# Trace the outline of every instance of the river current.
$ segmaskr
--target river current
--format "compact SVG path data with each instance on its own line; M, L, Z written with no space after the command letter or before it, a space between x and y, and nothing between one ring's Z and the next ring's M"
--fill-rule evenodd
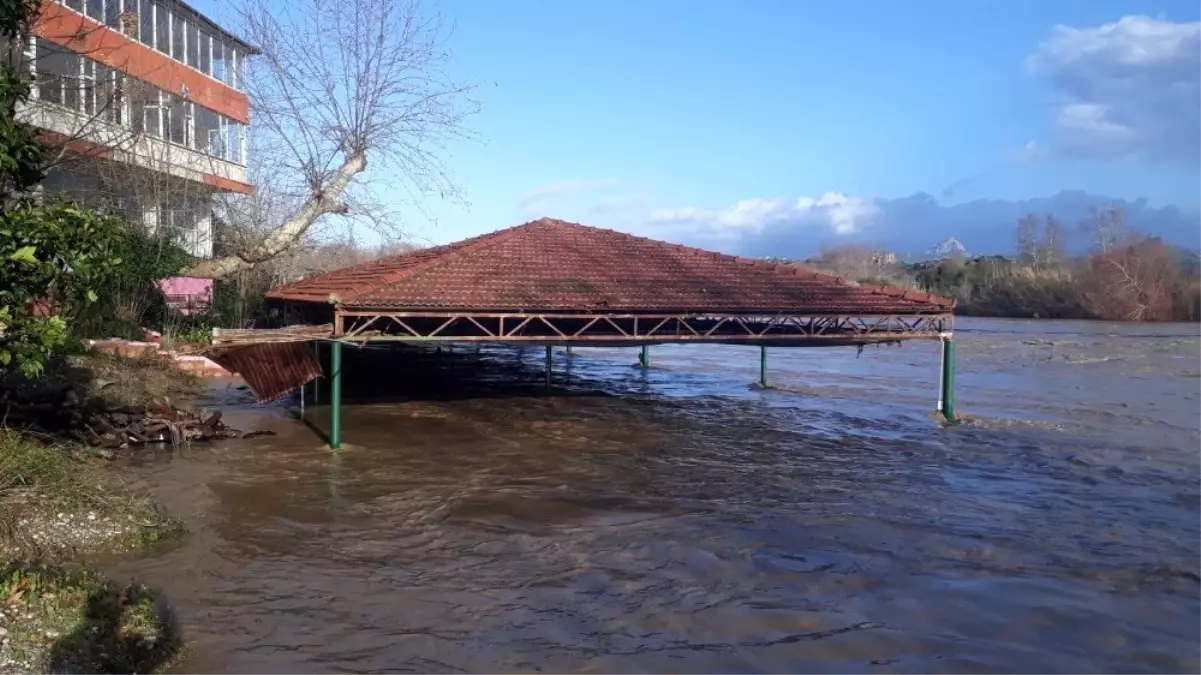
M1199 578L1201 347L1197 326L961 319L957 324L959 425L937 423L938 343L913 341L901 347L768 350L770 390L757 390L759 349L733 346L659 346L651 349L651 370L635 368L637 349L554 349L554 393L543 392L543 350L456 346L448 353L375 354L363 351L347 358L344 451L335 457L295 414L296 400L258 407L236 385L218 384L204 402L237 428L273 430L277 435L142 456L130 472L187 522L192 533L179 548L141 558L105 562L108 572L160 587L177 613L191 652L179 670L210 672L1149 672L1201 670L1201 584ZM327 411L309 401L308 422L324 429Z

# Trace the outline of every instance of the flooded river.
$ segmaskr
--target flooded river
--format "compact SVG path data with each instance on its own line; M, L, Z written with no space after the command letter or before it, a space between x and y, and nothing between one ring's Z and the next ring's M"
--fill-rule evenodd
M349 359L344 453L332 457L286 403L254 408L243 391L217 388L210 401L234 427L271 429L279 435L145 459L134 471L193 531L182 547L146 558L112 563L109 572L159 586L175 606L193 654L179 669L209 672L651 672L1197 672L1201 668L1199 578L1201 346L1196 325L1133 326L1077 322L960 320L958 402L966 423L944 429L929 416L937 397L938 343L913 341L900 348L769 350L772 390L757 391L759 349L728 346L654 347L649 372L634 368L637 349L554 351L555 396L542 393L543 350L456 350L414 359L404 368L378 360ZM309 409L309 419L324 428L323 409ZM401 401L378 398L388 387Z

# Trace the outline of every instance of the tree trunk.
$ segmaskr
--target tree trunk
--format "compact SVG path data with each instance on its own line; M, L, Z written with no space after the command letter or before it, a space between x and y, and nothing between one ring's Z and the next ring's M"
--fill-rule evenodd
M295 213L256 244L247 250L231 255L200 261L182 273L187 276L221 279L240 271L253 268L257 265L277 257L295 247L314 222L323 215L331 213L345 213L346 207L340 198L353 177L366 169L367 161L365 152L357 152L348 156L329 182L308 199Z

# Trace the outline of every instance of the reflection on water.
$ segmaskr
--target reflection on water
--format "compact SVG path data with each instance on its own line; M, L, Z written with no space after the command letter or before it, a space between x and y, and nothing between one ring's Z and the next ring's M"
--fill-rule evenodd
M219 393L231 424L275 430L280 435L193 451L135 469L169 506L189 519L194 534L181 549L144 560L115 562L111 571L162 586L177 606L196 656L182 668L209 672L430 671L748 672L1191 671L1201 668L1199 649L1199 344L1196 326L1135 327L1079 323L961 321L959 403L970 423L943 429L928 416L936 395L937 347L917 342L898 349L771 350L771 377L783 390L755 391L758 350L738 347L655 347L650 372L635 369L636 349L555 351L556 395L542 393L542 350L456 350L395 363L348 357L347 380L359 386L343 418L350 449L335 458L282 406L254 410L238 392ZM386 389L403 401L387 403L377 395Z

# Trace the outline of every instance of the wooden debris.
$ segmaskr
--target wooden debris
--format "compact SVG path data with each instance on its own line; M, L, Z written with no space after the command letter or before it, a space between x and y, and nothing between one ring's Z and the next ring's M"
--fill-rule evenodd
M261 431L246 433L226 426L219 411L205 417L170 405L158 403L139 408L133 407L98 409L85 407L67 390L54 395L55 400L7 401L7 424L11 427L25 427L54 436L65 436L95 448L114 449L153 444L170 444L178 446L196 442L271 435L271 432ZM108 458L103 452L98 455Z

